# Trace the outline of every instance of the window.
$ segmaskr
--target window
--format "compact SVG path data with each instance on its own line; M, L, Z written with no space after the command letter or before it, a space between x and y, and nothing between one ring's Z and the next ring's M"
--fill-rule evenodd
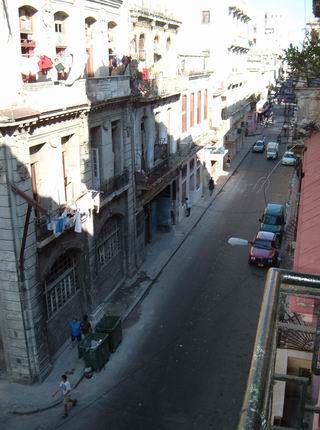
M85 20L85 30L86 46L87 60L86 67L86 71L87 77L93 77L94 75L93 54L93 48L92 48L95 25L96 20L95 19L91 17L87 17Z
M115 220L109 220L103 228L99 236L100 242L97 247L98 261L101 267L103 267L115 258L119 254L121 250L120 235L120 228L118 222Z
M99 166L100 162L99 157L99 149L97 148L93 148L91 149L92 161L92 172L93 188L95 189L99 189L100 185L100 170Z
M27 33L29 34L33 32L33 25L32 18L36 10L31 7L27 6L19 8L19 22L20 32L23 33Z
M109 22L108 23L108 43L113 44L114 42L115 36L114 38L115 33L115 29L117 25L115 22L111 21Z
M99 150L101 135L101 131L100 127L94 127L90 129L90 138L91 156L92 176L92 180L93 188L95 189L99 189L100 187L101 180L100 169L100 157Z
M190 127L193 127L194 125L194 93L191 93L190 100Z
M159 48L159 38L160 37L156 36L154 38L154 51L157 52L158 52Z
M184 95L182 97L182 132L186 132L187 130L187 97L188 96Z
M145 59L145 38L144 34L140 34L138 43L139 55L139 60L144 61Z
M198 91L197 100L197 124L200 124L201 122L201 91Z
M36 58L34 55L34 51L36 47L36 45L33 34L34 28L34 21L35 15L37 11L33 8L28 6L24 6L19 9L19 20L20 36L21 52L22 56L21 61L21 70L22 78L23 82L30 83L37 81L37 76L39 69Z
M208 93L207 89L205 89L204 94L204 120L207 120L208 112Z
M62 154L62 166L63 170L64 188L64 193L65 201L69 201L74 197L73 192L74 192L73 188L74 188L73 180L72 171L71 167L74 162L72 158L73 151L72 146L73 135L68 135L70 136L65 136L61 138Z
M66 30L65 27L66 20L68 16L68 15L63 12L56 12L54 15L54 26L57 39L57 43L56 44L57 46L62 46L62 44L64 41L63 36ZM60 45L59 44L60 41Z
M202 11L202 16L201 23L204 24L209 24L210 22L210 11L206 10L204 11Z
M79 288L77 281L76 265L74 258L70 253L67 253L58 258L58 259L54 264L51 269L45 280L44 291L48 318L50 318L56 314L63 306L66 303L74 296Z

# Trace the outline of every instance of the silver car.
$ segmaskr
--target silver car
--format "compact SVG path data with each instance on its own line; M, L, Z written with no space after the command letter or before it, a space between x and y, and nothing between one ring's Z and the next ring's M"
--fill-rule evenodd
M292 166L296 166L295 165L297 161L296 157L294 153L295 152L287 151L286 151L283 156L281 162L282 165Z

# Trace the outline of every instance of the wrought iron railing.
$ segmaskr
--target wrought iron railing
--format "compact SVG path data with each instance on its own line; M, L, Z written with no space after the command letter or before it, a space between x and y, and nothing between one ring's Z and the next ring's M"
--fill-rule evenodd
M297 296L308 299L312 297L320 301L320 276L272 268L268 272L257 331L247 386L238 426L238 430L256 430L267 429L274 430L280 428L271 419L275 384L280 382L295 384L299 389L301 394L296 403L291 405L297 412L294 417L289 417L290 422L286 424L286 428L304 428L306 422L312 418L311 413L320 413L320 409L313 405L307 404L310 402L311 378L276 373L275 366L277 349L281 330L289 328L297 333L308 333L308 345L304 342L301 349L310 351L310 345L314 342L312 366L312 373L320 375L320 366L317 359L319 355L320 345L320 337L314 335L317 329L301 324L301 320L294 317L289 321L284 322L284 309L286 305L288 296ZM280 399L285 404L286 398Z
M99 191L103 194L101 194L101 198L103 199L111 195L111 194L120 190L129 184L129 172L128 170L124 170L121 174L116 175L102 183L99 187Z

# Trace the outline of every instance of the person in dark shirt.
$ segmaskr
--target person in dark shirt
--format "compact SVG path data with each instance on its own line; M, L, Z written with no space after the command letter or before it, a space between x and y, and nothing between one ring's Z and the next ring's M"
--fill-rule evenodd
M86 315L84 315L80 325L81 331L81 333L85 336L87 336L92 330L92 328L90 322L88 320L88 316Z
M215 187L215 183L213 178L211 177L209 181L209 187L210 195L214 194L213 193L213 191Z

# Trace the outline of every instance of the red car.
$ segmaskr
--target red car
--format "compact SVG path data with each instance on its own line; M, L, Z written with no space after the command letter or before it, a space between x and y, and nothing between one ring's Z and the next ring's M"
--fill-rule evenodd
M276 234L272 232L259 231L255 239L251 243L249 254L249 264L254 264L260 267L269 267L273 266L277 267L279 263L279 250L278 252L279 244L279 240Z

